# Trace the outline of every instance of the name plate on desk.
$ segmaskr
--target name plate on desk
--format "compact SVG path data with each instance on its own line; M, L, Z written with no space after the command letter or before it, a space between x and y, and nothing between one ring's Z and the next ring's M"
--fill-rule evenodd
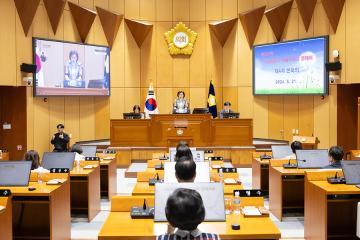
M218 170L218 174L219 173L221 169L223 173L237 173L237 168L219 168Z
M235 197L235 192L239 192L239 196L242 197L261 197L263 196L263 192L259 189L254 189L250 190L234 190L233 194Z
M209 157L208 160L215 161L222 161L223 159L224 158L219 156L215 156L213 157Z
M98 157L85 157L85 160L88 161L100 161L100 158Z
M71 171L67 168L51 168L50 171L50 173L68 173Z
M7 189L2 189L4 190L0 190L0 197L7 197L11 196L11 190Z

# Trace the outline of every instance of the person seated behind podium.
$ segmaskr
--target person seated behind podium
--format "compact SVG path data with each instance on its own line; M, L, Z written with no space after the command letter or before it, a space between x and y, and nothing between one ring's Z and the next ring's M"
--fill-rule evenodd
M343 148L342 148L339 146L332 146L329 150L329 154L330 164L322 168L329 169L342 169L341 160L343 160L344 153Z
M58 132L52 136L51 142L54 146L53 152L64 152L68 151L67 146L69 142L70 138L68 134L65 133L63 124L58 124L57 127Z
M75 161L80 161L85 160L85 156L81 154L83 153L83 151L81 145L77 144L73 144L75 145L72 145L70 152L75 152Z
M191 151L189 147L186 142L186 144L181 144L176 147L175 161L177 161L182 157L184 156L192 160L193 160L193 156Z
M177 99L175 99L173 106L173 113L182 114L190 113L189 104L188 100L185 98L185 94L184 91L178 91L177 95Z
M175 240L196 239L201 240L217 240L221 238L218 235L209 233L203 233L197 228L199 224L203 222L205 218L205 209L201 195L195 190L182 188L178 188L170 195L168 199L166 204L165 211L166 217L169 223L168 230L167 234L158 236L156 240Z
M291 147L290 145L293 154L292 154L289 156L282 158L285 159L296 159L296 150L302 150L303 148L302 143L298 141L295 141L291 143Z
M175 165L175 174L176 178L179 183L184 182L194 182L194 181L196 177L196 163L190 158L186 156L181 156L183 157L179 158Z
M227 101L224 103L224 108L221 110L220 115L220 119L223 119L224 117L224 113L233 113L233 111L231 109L231 103Z
M39 168L40 166L40 158L38 152L34 150L31 150L27 151L24 155L24 160L27 161L31 161L32 163L31 170L35 170Z
M142 120L143 118L144 120L144 115L141 111L141 109L139 105L134 105L133 108L133 113L138 114L140 114Z

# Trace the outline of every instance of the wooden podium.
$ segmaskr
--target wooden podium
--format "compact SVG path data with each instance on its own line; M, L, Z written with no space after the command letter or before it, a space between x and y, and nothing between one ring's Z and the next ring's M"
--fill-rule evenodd
M158 114L152 115L152 119L136 120L112 119L110 125L110 131L111 145L121 147L127 146L156 147L165 147L174 146L181 140L187 141L190 145L199 147L206 146L252 146L253 132L252 119L211 119L211 115L201 114Z

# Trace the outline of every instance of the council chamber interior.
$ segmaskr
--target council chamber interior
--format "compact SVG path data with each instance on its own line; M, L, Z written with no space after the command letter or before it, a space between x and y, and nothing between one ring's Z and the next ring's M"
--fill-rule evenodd
M354 0L0 0L0 206L0 239L98 240L124 239L360 239L360 70L358 64L360 21L360 1Z

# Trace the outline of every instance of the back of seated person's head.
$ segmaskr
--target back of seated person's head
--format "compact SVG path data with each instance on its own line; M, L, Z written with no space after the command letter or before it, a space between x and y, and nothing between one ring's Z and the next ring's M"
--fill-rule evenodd
M193 231L197 228L200 223L204 221L205 215L205 210L201 196L196 190L189 189L179 188L172 193L169 197L167 201L165 211L167 220L172 226L181 230Z
M83 151L81 145L77 144L74 144L71 148L70 152L71 150L71 152L75 152L79 154L82 154Z
M194 182L196 175L196 163L191 159L186 156L182 156L184 157L179 158L175 165L175 174L178 181L179 182Z
M188 158L193 159L193 157L192 153L190 149L187 145L181 145L177 148L175 156L175 161L179 161L177 160L184 156Z
M185 146L189 147L188 143L185 141L181 141L177 144L176 149L177 151L179 147Z
M299 141L295 141L291 143L291 148L293 153L296 153L296 150L302 150L303 148L302 143Z
M32 166L31 168L32 170L37 169L40 165L40 158L38 152L34 150L30 150L26 152L24 156L24 160L26 161L30 161L32 162Z
M333 162L338 162L342 160L343 160L344 155L344 151L342 147L338 146L332 146L329 150L329 155Z

